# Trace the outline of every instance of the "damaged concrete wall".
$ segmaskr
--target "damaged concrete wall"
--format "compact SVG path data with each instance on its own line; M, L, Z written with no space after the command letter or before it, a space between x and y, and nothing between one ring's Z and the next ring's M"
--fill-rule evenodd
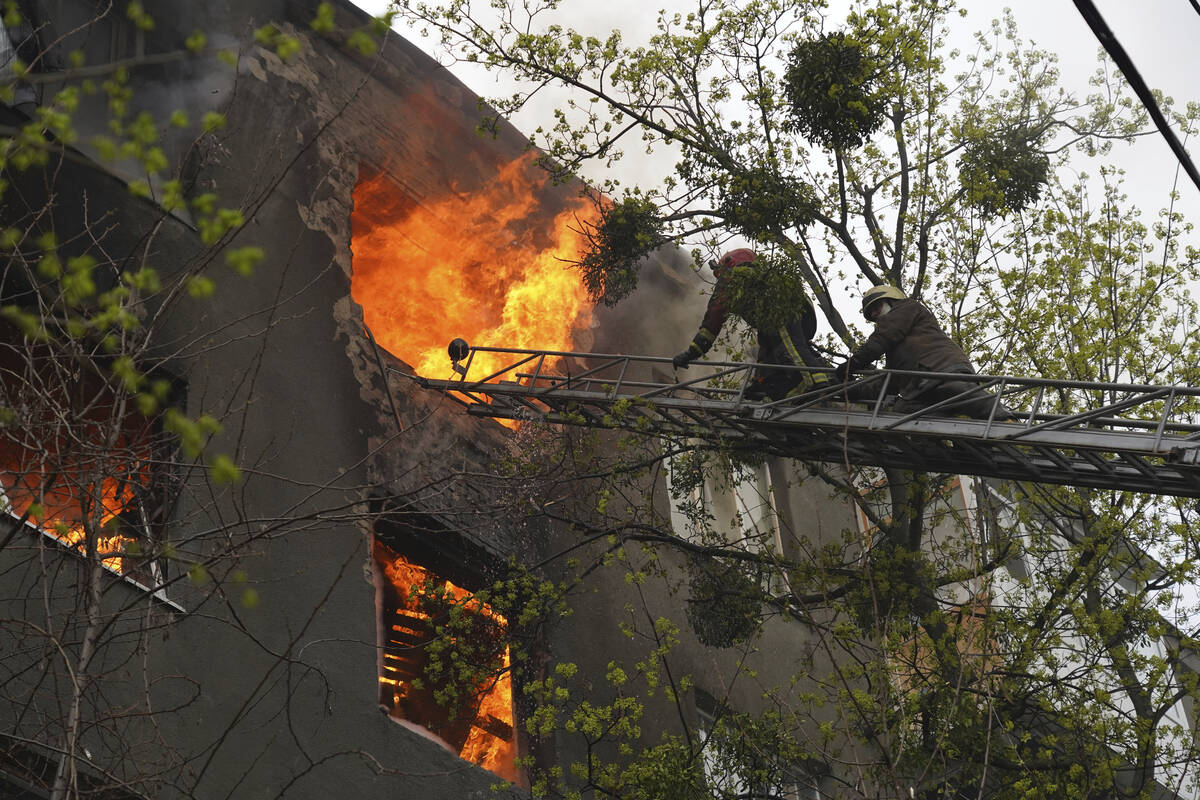
M213 298L187 306L163 324L163 362L186 386L187 411L219 415L224 425L212 448L231 453L244 470L241 484L203 494L203 476L176 507L169 535L181 554L202 560L237 540L227 563L207 562L208 581L193 586L177 573L164 606L114 577L109 591L164 638L139 653L134 638L109 672L106 701L171 710L144 727L129 723L129 740L105 740L99 729L85 736L88 759L116 774L140 772L130 783L159 797L322 796L342 793L360 797L493 797L495 777L465 763L379 713L376 589L370 571L371 493L394 493L485 462L503 435L493 423L467 420L397 381L405 441L396 445L397 423L350 293L350 212L359 166L404 155L403 121L359 110L358 90L379 80L367 59L356 59L298 30L308 46L289 64L251 47L214 102L192 98L193 86L142 96L165 109L179 101L196 115L215 107L228 115L226 130L196 150L177 149L193 195L216 188L224 201L246 208L247 223L230 246L260 245L269 256L251 276L220 275ZM107 238L114 262L134 254L144 227L159 215L128 195L122 181L108 178L85 195L124 235ZM214 6L181 2L177 19L222 33L252 27L251 11L285 20L299 12L288 3ZM160 220L151 262L168 275L209 257L185 215ZM407 171L415 197L447 178L432 168ZM406 75L404 87L426 83L419 70L400 59L380 70L386 76ZM136 87L170 86L172 76L156 68L133 77ZM69 571L60 570L62 614L73 614ZM161 747L153 759L124 748L134 740ZM103 20L81 34L103 43L112 31ZM421 166L427 160L415 149L404 157ZM376 136L382 128L396 140L382 146ZM145 698L138 687L146 675L154 676ZM7 604L3 616L19 619L20 608ZM255 590L255 605L243 603L247 586ZM50 695L33 704L54 707ZM471 97L456 86L464 106Z

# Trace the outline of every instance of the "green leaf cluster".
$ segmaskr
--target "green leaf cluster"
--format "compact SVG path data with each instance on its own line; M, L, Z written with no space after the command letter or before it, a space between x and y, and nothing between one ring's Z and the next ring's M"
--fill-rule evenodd
M890 100L881 87L881 75L884 65L868 52L863 43L847 32L833 32L817 38L797 40L788 55L788 63L783 79L783 90L789 109L790 123L794 130L826 148L843 150L861 146L884 123Z
M782 174L778 169L764 166L730 173L722 188L722 197L718 210L731 228L739 231L752 240L768 240L774 233L796 228L804 228L812 223L819 211L819 204L815 192L811 186L793 177Z
M751 264L734 267L723 276L718 290L722 292L727 309L756 330L775 331L799 317L802 312L811 305L799 264L785 255L761 255Z
M985 216L992 217L1025 210L1036 202L1045 188L1049 177L1050 162L1048 156L1038 148L1038 140L1027 131L1016 129L1011 131L996 131L967 142L959 162L959 181L965 194L966 202L980 210Z
M630 294L637 286L639 261L666 241L663 231L663 224L655 204L646 198L631 196L619 202L602 203L599 221L594 224L585 222L583 232L590 245L577 264L590 299L611 307Z
M733 560L703 557L692 559L689 568L689 582L690 594L687 600L686 614L693 631L701 642L711 647L726 648L747 641L757 633L762 623L762 610L764 598L759 577L748 573L744 566Z

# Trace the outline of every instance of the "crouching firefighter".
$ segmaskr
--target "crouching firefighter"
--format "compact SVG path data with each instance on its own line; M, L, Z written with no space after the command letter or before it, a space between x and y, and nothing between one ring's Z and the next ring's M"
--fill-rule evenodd
M812 348L812 337L816 334L817 318L812 304L805 299L804 306L791 310L785 323L776 330L756 328L758 344L757 363L815 367L828 370L832 365ZM754 263L756 255L751 249L739 248L726 253L712 267L716 282L700 327L688 348L673 358L675 368L684 368L707 353L717 338L728 316L728 279L734 268ZM765 369L758 367L752 375L745 391L746 399L768 398L775 400L823 387L830 382L827 372L811 372L803 370Z
M943 330L930 310L918 300L909 298L898 288L888 285L876 285L864 292L862 303L863 316L875 325L875 330L863 345L834 370L835 379L844 383L852 371L863 369L885 356L887 368L891 369L972 375L976 374L965 353ZM904 413L926 407L951 398L957 398L944 407L946 415L964 414L981 420L993 417L998 420L1011 419L1013 414L991 394L974 382L897 375L895 387L900 396L894 410Z

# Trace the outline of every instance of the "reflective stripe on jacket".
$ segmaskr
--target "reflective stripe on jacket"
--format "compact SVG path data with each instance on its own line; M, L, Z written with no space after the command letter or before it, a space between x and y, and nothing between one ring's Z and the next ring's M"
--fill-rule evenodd
M756 330L759 348L756 361L763 363L827 366L823 360L815 361L814 355L806 357L810 348L800 344L809 342L816 333L817 323L816 312L808 301L778 330ZM700 328L688 348L698 356L703 356L711 347L729 316L725 295L725 286L719 279L709 300Z

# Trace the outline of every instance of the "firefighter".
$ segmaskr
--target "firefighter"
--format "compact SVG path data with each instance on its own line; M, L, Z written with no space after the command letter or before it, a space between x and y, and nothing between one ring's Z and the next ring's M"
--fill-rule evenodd
M831 364L814 350L811 339L816 333L817 320L814 308L808 301L778 330L757 330L758 352L756 359L758 363L817 367L829 370ZM728 316L726 292L728 276L735 267L754 263L757 254L746 247L729 251L712 265L716 283L699 330L686 350L672 358L675 368L686 368L690 362L703 356L711 348ZM797 370L762 370L756 369L744 395L750 399L768 398L777 399L802 393L829 383L828 373Z
M845 382L851 373L871 365L882 356L886 356L886 366L891 369L976 375L965 353L943 330L930 310L918 300L909 298L898 288L888 285L876 285L864 292L861 311L876 327L868 340L834 371L835 380ZM899 383L896 387L900 397L894 409L901 412L915 410L961 394L966 395L945 408L948 413L988 419L995 405L995 419L1011 419L1013 414L1002 404L996 404L995 397L972 382L897 376Z

